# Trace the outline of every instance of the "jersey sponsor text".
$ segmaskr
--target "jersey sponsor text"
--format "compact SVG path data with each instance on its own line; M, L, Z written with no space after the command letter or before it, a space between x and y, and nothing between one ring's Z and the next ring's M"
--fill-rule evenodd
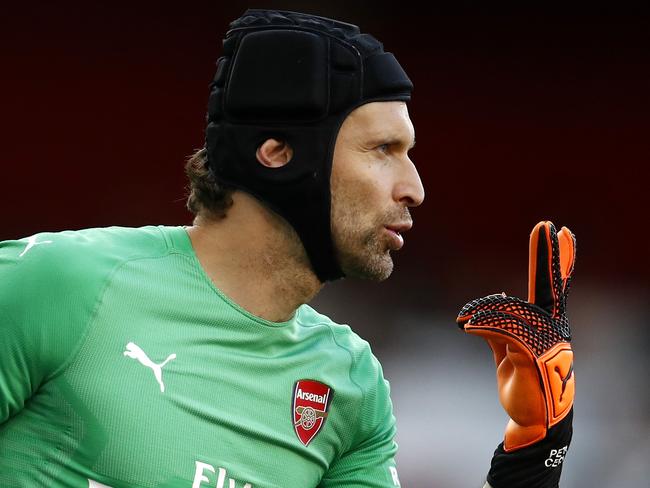
M401 487L401 485L399 479L397 470L395 466L389 466L389 472L390 472L393 484L397 487Z
M225 484L227 473L226 469L220 467L216 469L210 464L199 461L195 461L195 473L192 488L199 488L208 486L218 488L236 488L240 486L233 478L228 478L228 485ZM253 488L253 486L249 483L244 483L241 488ZM209 477L208 473L210 473L214 476ZM216 483L214 480L216 477Z

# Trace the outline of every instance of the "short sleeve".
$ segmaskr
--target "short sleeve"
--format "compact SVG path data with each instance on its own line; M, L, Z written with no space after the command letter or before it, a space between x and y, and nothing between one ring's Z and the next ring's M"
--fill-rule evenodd
M71 230L61 233L42 233L23 239L0 242L0 425L19 413L43 383L59 371L76 349L93 311L105 271L105 267L84 250L86 239Z
M46 372L40 366L45 362L38 349L38 331L31 328L35 325L29 322L30 312L27 308L37 306L38 302L47 298L34 296L28 289L32 280L36 281L33 276L27 249L28 241L5 241L0 244L0 425L17 414L39 386ZM32 294L31 303L25 299Z
M341 487L352 488L392 488L400 486L395 460L397 445L395 441L396 421L393 413L389 383L384 379L381 365L368 349L361 359L354 375L362 388L364 396L359 413L354 441L350 448L334 461L321 481L319 488Z

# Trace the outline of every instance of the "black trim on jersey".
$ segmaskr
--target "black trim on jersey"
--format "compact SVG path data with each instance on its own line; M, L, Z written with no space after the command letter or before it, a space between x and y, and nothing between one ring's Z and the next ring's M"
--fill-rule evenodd
M487 480L493 488L558 488L564 459L572 437L572 429L573 407L566 417L559 423L550 429L544 439L530 446L511 452L505 452L502 443L495 450Z

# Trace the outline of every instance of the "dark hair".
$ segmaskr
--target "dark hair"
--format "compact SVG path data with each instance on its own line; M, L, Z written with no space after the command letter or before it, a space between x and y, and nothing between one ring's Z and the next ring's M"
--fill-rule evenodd
M225 218L228 208L232 206L232 188L221 184L217 181L212 173L207 169L207 152L204 147L190 156L185 166L185 173L189 180L186 208L196 216L201 216L210 219L217 220Z

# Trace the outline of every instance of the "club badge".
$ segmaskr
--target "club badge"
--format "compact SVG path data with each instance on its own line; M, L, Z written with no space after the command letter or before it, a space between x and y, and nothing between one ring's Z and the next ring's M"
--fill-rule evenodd
M333 395L332 389L325 384L314 380L302 379L296 382L294 386L293 395L292 418L295 431L300 441L307 446L320 430L324 423L328 414L327 412Z

